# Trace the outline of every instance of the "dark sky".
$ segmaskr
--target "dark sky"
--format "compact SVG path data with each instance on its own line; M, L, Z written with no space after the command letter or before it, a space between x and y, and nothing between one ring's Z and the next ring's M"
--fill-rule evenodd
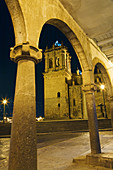
M9 98L10 104L9 103L6 109L8 113L12 112L12 105L14 97L15 84L16 78L16 74L17 64L11 61L10 58L10 47L13 47L15 44L15 40L13 27L9 12L5 4L4 0L0 0L0 100L5 97ZM57 39L59 42L63 41L64 45L67 46L71 56L72 56L72 72L75 72L78 66L80 70L80 66L77 57L71 45L67 39L58 29L51 25L44 25L40 36L39 47L40 48L44 51L47 45L50 49ZM40 115L44 116L43 115L44 113L43 104L44 106L43 93L43 79L42 72L44 72L44 56L43 59L37 66L36 64L36 89L37 109L37 116ZM2 105L0 109L0 112L2 112Z

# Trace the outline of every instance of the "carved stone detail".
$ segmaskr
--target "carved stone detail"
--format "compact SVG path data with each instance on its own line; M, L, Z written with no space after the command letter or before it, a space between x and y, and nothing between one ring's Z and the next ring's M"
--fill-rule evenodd
M40 62L42 59L42 50L29 44L28 42L24 43L23 43L19 45L15 46L12 48L10 48L11 52L10 50L10 56L11 60L17 63L19 60L31 60L35 62L36 64Z
M97 86L94 84L87 84L82 86L82 90L87 93L92 93L97 90Z

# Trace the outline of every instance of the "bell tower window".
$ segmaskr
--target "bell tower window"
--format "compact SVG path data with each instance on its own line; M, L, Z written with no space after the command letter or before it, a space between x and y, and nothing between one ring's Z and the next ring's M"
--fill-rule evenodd
M57 95L58 99L60 96L60 92L58 92Z
M76 106L76 103L74 98L73 101L73 106Z
M60 103L58 103L58 108L60 108Z
M56 67L59 67L60 63L59 65L59 58L57 56L56 61Z

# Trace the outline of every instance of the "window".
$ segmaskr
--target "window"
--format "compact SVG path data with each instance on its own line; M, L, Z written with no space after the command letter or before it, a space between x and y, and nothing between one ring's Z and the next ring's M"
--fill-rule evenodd
M99 78L100 83L102 83L101 78Z
M60 96L60 92L58 92L57 95L58 99Z
M58 107L60 107L60 103L58 103Z
M101 89L97 88L97 93L101 91L99 90Z
M76 103L74 98L73 101L73 106L76 106Z
M95 80L95 83L101 83L101 79L98 75Z
M97 92L100 92L100 89L97 89Z
M53 67L53 63L52 59L49 59L49 68L52 68Z
M59 58L57 56L56 61L56 67L59 67Z
M95 78L95 83L97 83L97 78Z

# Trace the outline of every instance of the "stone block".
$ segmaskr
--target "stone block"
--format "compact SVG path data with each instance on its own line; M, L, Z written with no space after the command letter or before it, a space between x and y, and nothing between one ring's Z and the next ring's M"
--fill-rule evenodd
M86 164L86 156L78 156L80 157L75 157L77 158L73 159L73 163L82 164Z
M108 153L110 154L105 153L101 153L99 154L88 154L86 157L86 163L92 165L100 166L108 168L112 168L113 170L113 153Z

